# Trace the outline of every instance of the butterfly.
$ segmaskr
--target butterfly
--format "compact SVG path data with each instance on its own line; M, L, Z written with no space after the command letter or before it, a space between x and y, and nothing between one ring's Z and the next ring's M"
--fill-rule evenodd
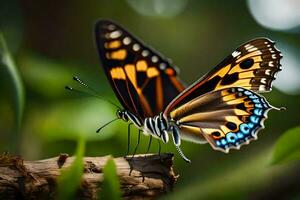
M281 68L280 60L282 56L279 50L275 47L275 43L266 38L256 38L240 46L212 70L188 87L179 79L177 69L171 62L156 51L145 44L119 25L109 20L99 20L95 27L95 37L100 59L106 75L118 99L124 108L117 111L117 118L125 121L129 121L146 134L157 138L167 143L171 134L173 142L179 153L186 161L191 162L180 149L181 140L185 140L200 143L209 143L213 149L228 153L230 149L237 149L253 140L257 139L257 132L264 127L263 123L267 116L268 111L272 109L281 110L270 105L265 98L257 93L271 91L273 82Z

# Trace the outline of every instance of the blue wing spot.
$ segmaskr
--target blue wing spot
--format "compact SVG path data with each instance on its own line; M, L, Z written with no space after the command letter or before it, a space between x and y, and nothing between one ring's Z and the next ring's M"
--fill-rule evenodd
M241 129L242 133L247 134L249 134L250 130L249 126L247 125L249 124L244 123L240 125L240 131Z
M261 103L259 99L256 99L252 100L252 102L257 103Z
M255 107L259 108L263 108L262 105L263 104L255 104Z
M262 116L263 110L261 109L254 109L254 114L259 115L257 116Z
M216 141L217 146L220 146L221 144L219 140Z
M255 124L258 124L260 119L260 118L254 115L250 116L250 121Z
M249 97L249 98L254 99L258 98L257 97L256 95L252 95L250 96Z
M240 88L236 89L241 92L245 90L244 89Z
M247 95L251 95L252 93L249 91L247 89L244 93Z
M248 126L251 130L254 126L254 124L252 123L248 123Z
M238 132L237 135L238 138L244 138L244 135L240 132Z
M228 143L235 143L237 139L237 135L234 133L231 132L226 134L226 138Z
M226 145L227 143L225 139L222 139L221 141L222 145Z

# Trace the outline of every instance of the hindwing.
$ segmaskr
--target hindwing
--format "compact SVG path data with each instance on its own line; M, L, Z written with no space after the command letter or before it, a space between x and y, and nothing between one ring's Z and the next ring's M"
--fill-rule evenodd
M273 107L269 105L265 98L247 89L238 87L234 87L210 92L196 98L184 104L170 112L170 118L175 121L178 126L182 130L182 138L185 139L197 142L202 142L203 139L207 140L214 149L226 152L233 148L235 149L239 149L241 145L248 144L249 141L257 139L257 132L264 127L263 123L267 116L268 111Z

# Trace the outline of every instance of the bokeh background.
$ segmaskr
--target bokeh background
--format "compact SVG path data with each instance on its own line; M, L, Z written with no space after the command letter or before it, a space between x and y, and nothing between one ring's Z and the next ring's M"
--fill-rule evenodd
M73 76L77 75L95 89L105 98L118 103L100 65L93 38L93 27L97 19L112 19L125 27L151 46L173 60L180 70L180 78L188 84L192 83L217 64L241 44L255 37L267 37L275 41L283 56L282 62L283 68L274 84L273 91L265 95L271 104L279 107L284 105L288 109L283 112L271 111L265 123L266 128L259 133L259 139L244 147L239 151L233 151L229 154L214 151L210 146L183 142L182 148L186 155L192 160L192 164L187 164L178 156L172 143L162 146L162 152L175 152L175 170L180 176L173 192L162 198L171 199L210 199L214 198L231 199L260 199L273 198L300 199L300 167L297 162L270 165L277 140L289 129L299 125L300 95L300 2L292 0L257 0L239 1L229 0L225 1L167 0L129 0L123 1L97 0L75 1L67 0L55 2L50 0L30 1L1 1L0 14L0 28L17 70L10 70L0 67L0 152L8 151L14 154L19 154L25 159L40 159L56 156L60 153L74 154L78 138L84 137L86 144L85 156L97 156L111 154L116 157L125 155L127 145L127 123L119 121L112 124L96 134L97 128L115 117L116 108L96 98L69 92L64 89L65 84L81 88L71 80ZM143 153L147 150L148 138L143 136L138 152ZM137 140L137 129L132 129L131 152ZM158 152L158 142L154 140L150 152ZM23 115L19 110L24 107Z

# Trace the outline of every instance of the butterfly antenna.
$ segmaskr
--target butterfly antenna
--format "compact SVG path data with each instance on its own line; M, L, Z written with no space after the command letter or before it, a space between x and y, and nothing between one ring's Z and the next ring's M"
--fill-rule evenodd
M89 90L94 93L95 96L98 96L99 100L100 99L104 99L102 100L106 101L120 109L121 109L120 107L111 101L110 100L106 100L106 99L99 95L98 94L98 92L94 89L92 88L87 84L81 80L78 76L74 76L73 79L75 81L81 85L85 87Z
M179 146L175 146L179 154L186 162L191 163L191 160L190 160L186 157L182 151Z
M95 97L103 101L105 101L109 103L119 109L122 110L122 108L113 102L104 98L101 96L95 93L90 93L86 92L73 88L69 86L65 86L65 89L76 92L81 94L88 95Z
M75 81L81 85L85 87L91 91L97 94L97 91L89 86L89 85L82 81L78 76L74 76L73 79Z
M119 118L116 118L112 120L103 125L98 129L97 130L96 132L98 133L105 127L113 122L117 120L119 120Z

